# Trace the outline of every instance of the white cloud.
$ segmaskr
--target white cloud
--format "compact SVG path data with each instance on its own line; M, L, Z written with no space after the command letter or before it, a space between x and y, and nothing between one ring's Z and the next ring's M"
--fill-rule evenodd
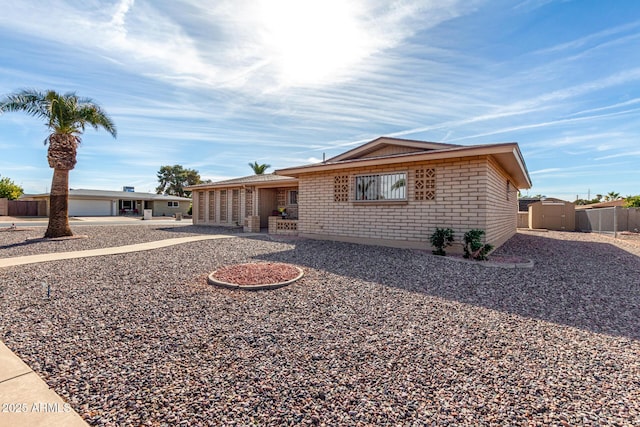
M396 1L391 3L376 0L305 2L294 0L222 0L215 3L187 0L163 4L144 0L121 0L116 3L98 1L78 3L53 0L44 1L18 2L10 8L5 8L0 24L34 36L79 48L87 48L132 71L179 85L221 87L267 92L282 89L326 84L350 77L362 69L361 64L370 57L398 45L417 30L427 28L459 14L463 3L456 0L441 2ZM50 31L50 21L66 31ZM429 21L421 20L427 12Z

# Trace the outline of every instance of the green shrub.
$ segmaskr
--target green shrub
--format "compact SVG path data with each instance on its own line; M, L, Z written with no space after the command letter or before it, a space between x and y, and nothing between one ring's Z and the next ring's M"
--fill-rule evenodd
M437 249L433 250L433 254L442 256L446 255L444 248L451 245L454 239L454 231L450 228L436 228L435 232L431 235L430 239L431 245Z
M625 203L625 207L640 207L640 195L636 195L638 196L631 196L627 197Z
M485 234L484 230L476 229L472 229L464 234L464 258L472 258L476 260L488 260L487 255L494 247L490 244L482 244L482 238Z

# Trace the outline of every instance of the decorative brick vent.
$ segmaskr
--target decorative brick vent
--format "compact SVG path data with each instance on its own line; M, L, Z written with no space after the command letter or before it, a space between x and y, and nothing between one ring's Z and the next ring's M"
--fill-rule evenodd
M250 187L245 190L245 215L249 216L254 214L253 213L253 191Z
M240 199L240 191L236 189L235 189L233 190L232 191L232 222L238 225L239 221Z
M421 201L424 200L435 200L436 178L435 169L431 168L428 169L419 169L415 170L415 200Z
M203 221L204 221L205 217L205 192L203 191L199 191L198 194L198 220Z
M227 195L227 190L221 190L220 193L220 203L219 210L220 222L225 222L227 221L228 213L227 204L228 206Z
M297 221L293 220L278 220L276 223L276 230L281 231L297 231Z
M349 198L349 175L343 175L339 176L334 176L334 202L348 202Z
M215 222L215 213L216 215L215 208L215 191L209 191L209 221L214 222Z

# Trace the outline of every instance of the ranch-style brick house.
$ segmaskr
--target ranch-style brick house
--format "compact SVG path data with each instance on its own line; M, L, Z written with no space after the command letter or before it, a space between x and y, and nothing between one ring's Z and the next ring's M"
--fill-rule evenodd
M518 205L517 191L531 187L531 181L517 142L466 146L385 137L381 137L320 163L280 169L273 174L251 176L188 187L192 191L194 225L243 226L245 231L257 232L266 227L271 234L292 234L310 238L423 249L430 247L429 238L437 227L449 227L455 230L458 243L466 231L476 228L486 231L486 242L498 247L516 233Z

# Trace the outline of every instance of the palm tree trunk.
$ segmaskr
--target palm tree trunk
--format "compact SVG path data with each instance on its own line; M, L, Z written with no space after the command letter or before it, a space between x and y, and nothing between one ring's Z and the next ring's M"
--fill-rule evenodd
M73 235L69 224L68 215L68 188L69 170L55 168L53 175L51 187L50 198L49 220L47 230L45 234L45 238L53 238L69 236Z

